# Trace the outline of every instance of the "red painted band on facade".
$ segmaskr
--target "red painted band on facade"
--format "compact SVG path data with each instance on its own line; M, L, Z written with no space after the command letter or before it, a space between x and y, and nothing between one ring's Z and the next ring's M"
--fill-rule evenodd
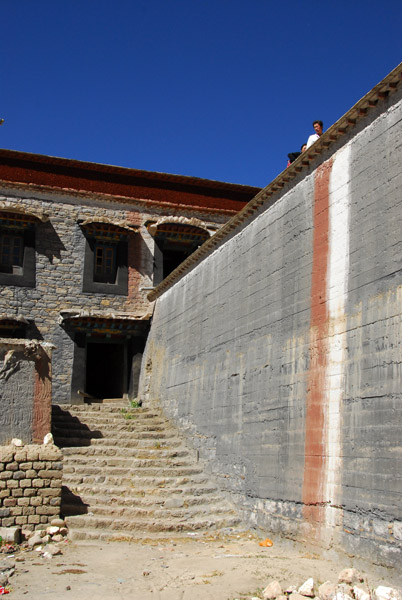
M309 370L306 403L305 447L305 458L302 497L304 519L317 526L323 522L324 518L325 500L324 496L326 439L325 416L325 401L326 376L328 357L328 336L329 320L327 300L327 285L329 242L329 183L332 166L332 159L318 167L315 174L314 206L313 215L313 252L311 298L310 337L310 365Z
M51 364L49 356L43 351L35 360L35 370L34 393L32 419L32 441L35 443L43 443L44 436L51 431Z

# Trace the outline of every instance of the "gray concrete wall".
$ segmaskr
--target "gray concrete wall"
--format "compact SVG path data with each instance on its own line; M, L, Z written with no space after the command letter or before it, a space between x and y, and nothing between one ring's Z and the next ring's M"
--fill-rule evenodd
M249 522L272 534L276 532L328 546L339 546L385 564L397 564L402 558L402 538L400 432L402 423L401 392L402 197L401 193L402 103L400 91L369 115L350 136L330 145L325 155L318 157L311 169L249 223L204 259L158 299L143 364L141 394L149 403L161 401L166 413L177 421L226 490L234 497Z

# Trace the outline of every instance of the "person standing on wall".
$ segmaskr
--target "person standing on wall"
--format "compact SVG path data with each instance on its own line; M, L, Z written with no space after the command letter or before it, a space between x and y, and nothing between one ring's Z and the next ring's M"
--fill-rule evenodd
M307 149L317 140L319 139L323 132L323 122L320 120L317 120L313 121L313 126L315 133L309 136L307 143Z

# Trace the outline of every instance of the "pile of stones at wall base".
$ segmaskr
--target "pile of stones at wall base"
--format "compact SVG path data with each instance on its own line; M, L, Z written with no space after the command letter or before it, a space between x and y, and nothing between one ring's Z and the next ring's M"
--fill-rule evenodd
M0 446L0 527L7 527L19 526L27 530L33 530L48 524L60 513L63 462L61 450L53 444L41 445L32 444L20 447L12 445Z

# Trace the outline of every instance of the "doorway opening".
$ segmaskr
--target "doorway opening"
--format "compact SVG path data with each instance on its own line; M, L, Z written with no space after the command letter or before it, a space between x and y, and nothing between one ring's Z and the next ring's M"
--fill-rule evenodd
M126 390L127 373L125 343L87 342L86 353L86 393L97 399L114 398L122 398Z

